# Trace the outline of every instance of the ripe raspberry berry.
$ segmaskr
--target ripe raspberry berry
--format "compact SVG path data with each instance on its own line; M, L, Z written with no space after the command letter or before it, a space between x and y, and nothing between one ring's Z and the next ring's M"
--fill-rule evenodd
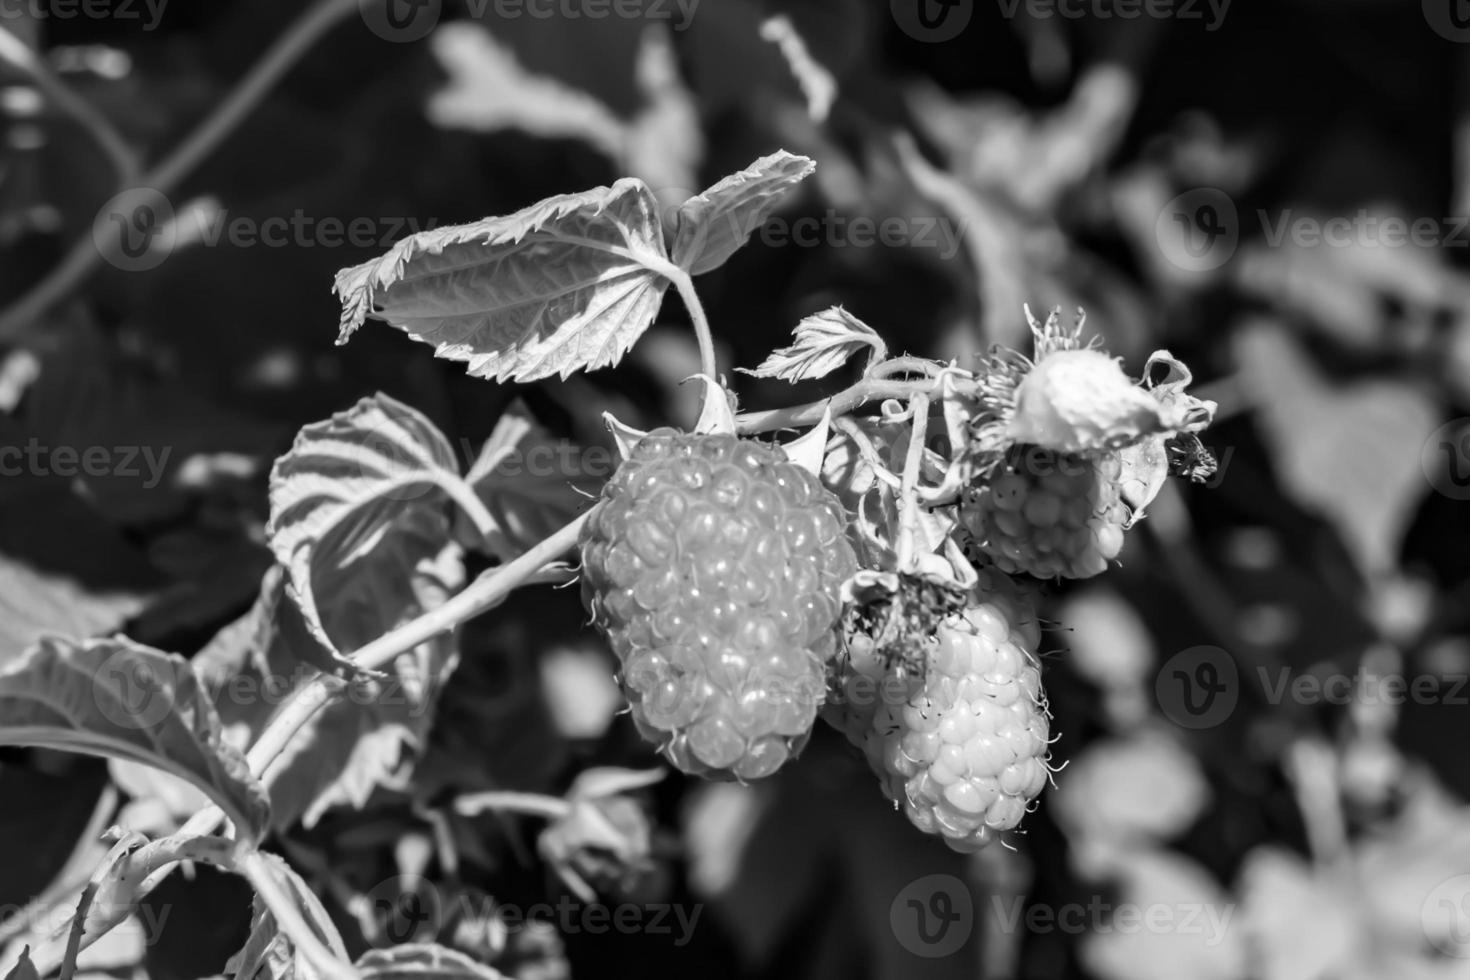
M921 831L941 836L949 847L960 852L976 851L1017 825L1048 779L1049 716L1034 651L1039 640L1038 620L1000 573L988 569L962 612L949 612L918 650L896 651L862 632L850 636L848 654L837 670L837 693L823 715L863 751L884 792Z
M1010 574L1028 574L1041 578L1086 578L1102 573L1121 550L1130 512L1122 497L1122 464L1117 452L1086 454L1065 453L1028 446L1015 448L992 477L969 495L960 514L976 545L1000 570Z
M680 770L711 777L753 779L771 774L804 745L825 692L825 663L836 654L841 585L857 568L841 505L811 474L789 461L781 448L724 434L694 435L661 428L645 436L606 486L582 536L583 598L621 662L623 686L637 727Z

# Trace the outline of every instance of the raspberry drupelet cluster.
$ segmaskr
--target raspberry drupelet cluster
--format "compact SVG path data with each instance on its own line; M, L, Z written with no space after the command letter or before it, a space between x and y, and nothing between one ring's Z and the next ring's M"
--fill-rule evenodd
M1017 826L1051 776L1048 764L1050 724L1036 651L1041 637L1035 614L1001 574L989 570L963 597L959 607L940 612L936 621L919 630L893 629L893 617L912 617L911 610L891 608L855 628L835 672L833 695L823 716L862 751L883 792L919 830L939 836L952 850L976 851ZM895 600L899 605L917 596L911 580L900 585Z
M838 501L813 475L788 460L781 447L724 434L699 435L662 428L643 437L603 491L581 539L584 598L622 665L622 681L636 725L681 770L706 776L748 780L770 775L806 743L824 692L826 664L837 654L841 586L856 570L855 554L845 538L846 518Z

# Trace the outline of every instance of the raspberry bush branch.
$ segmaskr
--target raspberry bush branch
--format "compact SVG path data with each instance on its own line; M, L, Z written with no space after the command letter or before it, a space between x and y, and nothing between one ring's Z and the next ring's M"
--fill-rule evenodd
M355 653L353 660L364 670L379 669L428 638L449 631L502 602L512 590L533 582L565 582L567 573L552 564L574 546L585 517L580 517L506 565L488 570L443 605L385 635ZM266 778L273 763L288 748L303 728L336 697L341 683L325 674L317 674L285 702L245 755L252 773ZM210 806L189 819L179 831L183 837L210 835L225 819L218 806ZM151 872L138 889L137 901L147 897L178 865L170 862ZM37 966L43 976L56 966L37 955ZM81 949L90 946L101 934L89 934L81 939Z
M907 400L917 394L935 394L940 390L941 380L937 377L915 380L896 380L882 377L858 382L841 392L828 398L794 407L742 413L736 419L737 431L749 435L810 426L819 422L825 412L830 412L835 420L871 402L889 399Z
M353 664L364 670L379 670L426 639L452 630L501 603L515 589L533 583L557 583L566 581L569 573L553 563L574 547L586 516L574 520L529 551L498 568L488 569L456 596L353 653ZM310 720L336 697L341 683L326 674L317 674L285 703L246 754L251 771L262 778ZM216 807L202 811L184 825L183 833L209 834L224 817ZM158 872L160 882L169 869Z
M191 779L214 800L174 837L140 845L149 863L127 866L134 905L185 855L168 849L233 821L234 865L260 896L254 929L280 931L313 972L344 980L355 975L321 906L284 862L256 848L269 829L280 761L347 683L390 673L409 655L431 699L453 664L457 628L525 585L567 581L566 552L579 550L582 600L619 662L618 678L635 727L663 758L689 775L746 782L767 777L798 757L820 715L864 753L884 795L917 829L972 852L1016 829L1050 778L1050 718L1037 655L1041 630L1022 578L1082 578L1103 572L1171 470L1197 478L1210 467L1199 437L1215 408L1188 393L1188 368L1157 351L1141 383L1059 316L1031 322L1032 352L997 351L974 371L914 356L891 357L880 333L838 306L810 316L751 374L798 383L828 375L859 354L867 357L860 381L834 396L790 409L735 414L692 277L724 263L813 164L778 152L684 202L667 235L650 189L638 179L545 200L513 214L418 234L337 277L343 343L370 317L388 322L483 379L532 381L615 365L654 320L670 284L686 306L700 347L704 403L695 431L637 431L607 417L623 461L586 512L558 522L503 513L479 463L465 476L447 438L421 413L379 394L302 431L271 473L269 539L277 560L256 607L271 629L250 631L248 656L280 655L281 616L300 623L284 654L314 670L245 747L228 743L190 662L119 639L86 646L44 645L11 676L18 730L36 710L36 664L85 672L110 655L147 666L174 712L144 738L104 711L49 734L58 743L143 760ZM587 770L563 799L504 790L458 798L460 814L488 808L546 818L541 853L579 896L592 901L602 868L577 857L590 844L631 865L647 858L647 828L627 795L662 774ZM533 427L524 418L486 448L489 469ZM465 548L486 552L497 563L462 588ZM781 429L809 430L784 445L752 437ZM97 687L111 705L127 692ZM96 937L78 931L77 950Z

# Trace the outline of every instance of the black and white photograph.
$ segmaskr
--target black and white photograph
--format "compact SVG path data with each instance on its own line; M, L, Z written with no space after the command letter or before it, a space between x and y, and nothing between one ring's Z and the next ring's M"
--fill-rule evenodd
M1470 3L1465 0L0 0L0 980L1470 980Z

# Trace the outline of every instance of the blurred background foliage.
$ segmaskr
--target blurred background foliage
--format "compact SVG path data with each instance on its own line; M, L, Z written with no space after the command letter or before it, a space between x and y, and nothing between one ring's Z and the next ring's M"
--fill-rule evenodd
M1105 579L1040 589L1059 776L1011 848L953 856L886 808L860 758L823 728L799 764L752 788L669 780L641 793L649 858L623 900L703 905L693 936L503 930L481 900L458 904L437 935L522 977L607 976L1266 978L1467 976L1464 937L1428 912L1443 881L1470 872L1465 676L1470 670L1470 511L1436 463L1432 431L1470 413L1470 281L1454 216L1470 214L1470 47L1437 34L1418 4L1305 0L1233 5L1212 30L1210 18L1031 17L1026 4L961 4L969 25L942 43L907 34L885 4L853 0L703 0L688 19L498 18L448 0L435 32L418 43L389 43L350 11L168 197L185 228L192 218L372 218L383 239L360 247L187 241L146 273L103 267L0 347L0 443L170 447L162 478L25 476L0 479L0 659L15 656L41 632L112 632L190 655L252 605L271 560L262 535L267 470L297 429L380 389L426 412L460 446L478 446L515 396L557 437L605 448L604 409L635 426L692 422L697 355L677 300L620 369L514 389L474 380L385 328L337 350L331 276L417 228L472 220L634 174L671 204L781 146L819 163L778 223L898 219L907 241L863 246L837 232L812 245L757 240L699 283L727 367L756 365L802 316L840 302L910 353L959 359L1026 342L1021 306L1087 308L1089 326L1135 373L1158 346L1186 359L1222 411L1207 440L1222 464L1210 486L1168 490ZM561 793L588 766L651 763L617 704L610 656L584 622L575 590L530 589L466 630L460 666L414 759L376 759L390 777L339 774L352 802L280 831L276 842L362 944L381 926L354 913L383 881L430 880L441 896L488 896L523 907L566 894L528 820L445 817L447 795L486 787ZM158 160L202 119L301 10L294 0L170 0L154 31L122 17L3 19L146 161ZM0 307L16 302L87 236L116 179L90 135L39 93L27 71L0 63ZM146 830L169 829L195 804L170 786L90 760L8 750L0 754L0 908L64 892L56 868L86 869L99 812ZM204 871L171 879L150 902L172 916L159 942L111 938L83 957L85 972L176 980L219 974L249 924L245 886ZM891 903L909 883L935 872L961 877L976 897L974 933L956 955L920 960L890 925ZM1014 912L1090 903L1229 907L1228 934L1018 927ZM1458 238L1443 247L1299 247L1266 234L1282 216L1429 217ZM1177 196L1204 187L1232 202L1240 225L1229 260L1206 270L1180 263L1158 230ZM1237 667L1229 712L1210 727L1189 727L1168 710L1165 665L1216 647ZM1280 692L1278 677L1430 677L1424 698L1313 704ZM747 409L793 404L839 388L843 377L798 388L731 374ZM952 249L926 227L959 229Z

